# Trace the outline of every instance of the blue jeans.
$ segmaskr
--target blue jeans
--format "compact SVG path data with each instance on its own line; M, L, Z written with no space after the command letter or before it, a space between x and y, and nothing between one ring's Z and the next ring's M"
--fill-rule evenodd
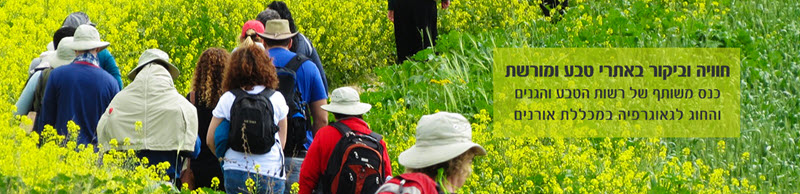
M286 169L287 180L285 182L285 188L287 188L284 193L285 194L289 194L291 190L291 185L298 182L299 180L299 175L304 158L289 157L285 157L284 160L284 169Z
M255 193L264 194L278 194L284 192L284 180L279 179L272 177L250 172L241 171L237 170L224 170L224 181L226 193L250 193L247 188L246 183L248 178L255 180Z

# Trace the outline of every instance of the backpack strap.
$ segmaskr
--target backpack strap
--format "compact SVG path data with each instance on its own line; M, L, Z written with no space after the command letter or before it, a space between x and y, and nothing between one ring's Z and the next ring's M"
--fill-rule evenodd
M229 91L236 97L238 97L249 94L243 90L239 88L236 88Z
M257 95L260 95L266 97L268 100L275 92L275 90L267 88L265 89Z
M309 58L299 53L294 57L286 64L285 68L291 69L292 71L296 73L299 68L301 67L304 62L309 60Z
M349 134L353 133L351 128L350 128L346 125L340 122L334 122L330 124L330 125L335 128L341 133L343 137L345 136L349 136Z

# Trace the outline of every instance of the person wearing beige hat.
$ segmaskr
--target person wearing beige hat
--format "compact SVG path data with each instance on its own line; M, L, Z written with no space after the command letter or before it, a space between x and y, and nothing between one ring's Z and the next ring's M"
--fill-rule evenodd
M112 99L119 92L120 87L115 79L108 73L99 67L97 53L109 45L109 43L101 41L98 31L91 25L81 25L75 30L73 42L64 46L75 51L76 57L71 63L52 70L44 90L41 111L37 116L34 129L38 132L42 131L45 125L51 125L56 129L59 135L67 135L67 122L72 121L80 127L77 144L97 144L96 128L98 121Z
M355 89L348 87L334 89L331 95L331 103L321 107L334 115L336 122L320 129L310 147L301 168L299 183L299 194L309 194L313 191L327 193L374 193L378 186L383 183L386 177L392 174L390 159L388 155L386 143L381 139L380 135L372 131L362 117L371 109L371 105L360 101L360 96ZM348 176L345 172L340 174L343 155L356 155L368 160L363 166L367 169L372 168L379 181L372 180L361 182L353 180L357 184L348 184L340 178L338 184L334 182L337 174ZM375 152L367 152L367 150L356 150L350 153L346 152L348 140L343 134L350 134L346 137L359 137L365 145L371 145ZM348 190L346 185L359 185L365 190ZM355 177L373 177L368 174L359 174ZM379 141L365 141L368 139L375 139ZM359 164L347 162L351 166ZM337 168L328 168L333 166Z
M291 110L287 132L287 141L284 150L286 157L285 165L288 175L286 187L288 188L299 179L299 172L308 149L313 140L314 134L328 122L328 113L320 107L327 104L327 92L317 66L306 57L295 53L289 50L293 42L292 38L298 33L290 31L289 22L284 19L274 19L266 22L264 33L259 33L265 44L276 68L281 83L278 90L283 94Z
M397 178L408 177L414 177L414 175L422 175L433 180L436 184L438 193L454 193L458 188L462 187L472 170L471 167L473 157L477 155L486 155L486 150L481 146L472 141L472 135L471 125L465 117L459 114L446 112L441 112L430 115L422 116L416 128L416 143L410 148L400 154L397 161L406 168L407 173ZM381 187L378 193L392 193L400 187L391 182ZM424 182L433 183L429 180L420 182Z
M153 165L162 162L168 162L172 165L165 171L172 180L178 180L181 176L180 170L186 157L196 157L199 152L198 122L196 108L176 90L173 81L178 78L179 72L178 68L170 62L168 54L158 49L148 49L141 54L137 66L127 75L132 81L128 87L118 93L113 99L99 121L97 127L98 142L106 149L126 150L131 149L136 151L138 157L147 157ZM121 140L127 138L131 144L113 147L108 144L111 139ZM136 122L141 122L141 127L137 129Z

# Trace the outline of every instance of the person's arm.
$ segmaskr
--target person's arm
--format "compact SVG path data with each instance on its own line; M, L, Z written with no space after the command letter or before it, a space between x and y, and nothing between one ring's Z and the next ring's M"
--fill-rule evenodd
M209 125L208 132L206 139L206 143L209 148L209 149L216 157L215 144L215 140L214 136L217 126L219 126L223 119L217 117L213 117Z
M392 174L391 159L388 154L388 148L386 145L385 141L381 140L381 142L380 142L383 146L384 147L383 152L384 164L385 168L384 175L388 177L394 175ZM385 176L384 178L386 178Z
M121 79L121 74L118 67L114 57L111 54L107 49L105 49L98 53L98 58L100 61L100 65L102 69L103 69L110 74L115 78L118 84L120 91L123 87L123 83Z
M313 190L317 187L317 183L319 183L319 179L323 172L322 171L321 164L326 163L323 158L323 149L325 138L319 138L312 142L307 151L306 158L302 164L300 169L299 180L298 182L299 186L299 190L298 194L311 194Z
M322 105L326 105L327 103L327 99L322 99L324 100L318 100L311 103L311 111L313 118L314 123L313 124L313 134L316 134L319 129L327 125L328 121L328 112L321 108Z
M396 7L396 3L395 0L388 0L388 6L387 4L388 10L387 16L388 18L391 22L394 22L394 11Z
M26 115L32 112L31 108L33 101L33 94L37 84L38 86L40 75L41 77L41 71L38 71L31 76L28 81L20 95L16 104L17 111L14 115ZM35 119L30 117L29 117L31 119Z
M281 148L285 148L287 136L287 119L283 118L285 119L280 120L278 124L279 130L279 132L278 130L281 146Z

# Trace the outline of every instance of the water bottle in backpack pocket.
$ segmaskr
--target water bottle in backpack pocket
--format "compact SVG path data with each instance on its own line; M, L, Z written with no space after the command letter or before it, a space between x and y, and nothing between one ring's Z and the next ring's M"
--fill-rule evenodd
M353 193L355 194L364 193L374 194L385 181L385 170L383 152L385 148L380 143L382 136L373 132L367 135L355 133L343 123L337 122L330 124L342 134L342 138L337 143L334 148L328 163L326 170L322 176L319 186L316 190L321 190L325 193Z
M240 89L234 89L230 91L234 94L235 99L231 109L229 140L228 144L230 148L236 151L254 154L264 154L269 152L276 141L275 135L278 131L278 127L274 121L274 110L269 97L273 95L275 91L270 89L266 89L258 94L250 94Z

